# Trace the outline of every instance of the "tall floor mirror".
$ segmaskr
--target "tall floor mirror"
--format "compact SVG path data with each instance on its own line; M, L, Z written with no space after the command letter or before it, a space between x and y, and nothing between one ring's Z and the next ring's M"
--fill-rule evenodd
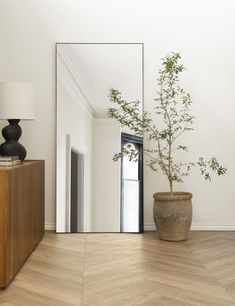
M116 107L110 96L111 89L119 90L126 101L140 101L139 111L142 112L143 94L143 43L57 43L56 48L57 71L56 75L57 87L57 189L56 232L143 232L143 162L142 157L143 137L139 134L137 135L116 119L107 115L109 110ZM134 161L125 156L115 160L115 156L127 145L135 147L137 157Z

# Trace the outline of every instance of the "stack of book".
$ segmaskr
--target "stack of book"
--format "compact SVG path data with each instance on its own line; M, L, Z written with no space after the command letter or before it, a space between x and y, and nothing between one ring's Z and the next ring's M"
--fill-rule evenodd
M5 166L15 166L21 164L21 159L20 161L18 156L0 156L0 167Z

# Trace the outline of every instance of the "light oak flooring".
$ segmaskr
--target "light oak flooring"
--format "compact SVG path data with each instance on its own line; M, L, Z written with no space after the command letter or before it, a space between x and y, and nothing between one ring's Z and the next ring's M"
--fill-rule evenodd
M226 306L235 305L235 232L191 232L188 241L177 243L159 241L155 232L149 232L142 234L58 234L47 232L43 240L22 268L14 280L6 290L0 291L0 306L64 306L68 305L101 306L132 306L136 305L155 306Z

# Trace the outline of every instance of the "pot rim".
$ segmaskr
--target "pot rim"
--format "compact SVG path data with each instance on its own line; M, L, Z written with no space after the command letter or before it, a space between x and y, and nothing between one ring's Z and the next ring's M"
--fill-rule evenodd
M192 193L187 192L183 192L179 191L181 192L173 192L173 194L172 196L170 192L158 192L153 194L153 198L156 200L161 201L172 201L187 200L191 199L193 195L192 194Z

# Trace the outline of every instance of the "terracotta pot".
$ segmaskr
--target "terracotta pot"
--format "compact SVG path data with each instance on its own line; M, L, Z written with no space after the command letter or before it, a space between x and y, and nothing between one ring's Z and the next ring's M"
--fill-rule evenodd
M191 202L192 195L191 193L183 192L174 192L172 196L169 192L161 192L153 194L154 201L153 212L154 220L159 237L161 240L176 241L181 241L187 239L188 232L190 228L192 219L192 200Z

